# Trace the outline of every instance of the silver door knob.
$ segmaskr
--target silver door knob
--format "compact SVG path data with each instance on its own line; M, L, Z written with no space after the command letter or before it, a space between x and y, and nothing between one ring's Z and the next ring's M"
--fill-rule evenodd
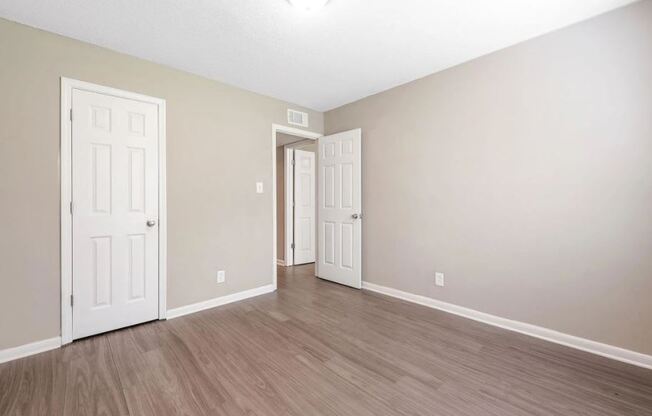
M354 213L353 215L352 213L352 218L355 219L357 219L361 217L362 216L356 213Z
M154 227L156 225L156 221L154 220L148 220L146 223L147 226L150 227Z

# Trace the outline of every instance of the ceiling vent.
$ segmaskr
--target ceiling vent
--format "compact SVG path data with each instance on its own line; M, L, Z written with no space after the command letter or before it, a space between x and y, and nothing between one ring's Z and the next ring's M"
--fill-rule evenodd
M288 109L287 112L288 124L293 125L304 127L308 127L308 114L304 112L296 111L297 110Z

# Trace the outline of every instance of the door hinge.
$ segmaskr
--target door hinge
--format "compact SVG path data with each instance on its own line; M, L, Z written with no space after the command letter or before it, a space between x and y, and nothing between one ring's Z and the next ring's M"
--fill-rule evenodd
M73 203L74 202L70 201L70 213L72 216L73 212Z
M70 108L69 115L70 120L72 123L73 119L73 112L72 108Z
M291 243L291 249L295 249L295 243Z
M70 298L70 305L71 307L74 306L74 297L71 293Z
M292 159L291 162L292 165L295 165L296 163L295 159Z

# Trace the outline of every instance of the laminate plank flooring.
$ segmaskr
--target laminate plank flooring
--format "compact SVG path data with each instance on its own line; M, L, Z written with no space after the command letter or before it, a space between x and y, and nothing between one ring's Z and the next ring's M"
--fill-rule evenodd
M0 365L0 415L128 415L137 416L198 415L270 416L279 415L376 416L380 415L503 416L537 415L594 416L652 415L652 372L374 293L354 290L315 278L312 265L279 269L279 288L277 292L168 321L153 322L81 340L63 348Z

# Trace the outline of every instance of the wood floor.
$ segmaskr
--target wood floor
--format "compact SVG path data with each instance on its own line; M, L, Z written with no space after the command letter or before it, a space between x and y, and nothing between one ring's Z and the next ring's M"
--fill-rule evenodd
M279 292L168 321L146 324L76 342L64 348L0 365L0 415L259 415L348 415L357 416L400 415L585 415L595 416L652 415L652 372L372 293L351 289L316 279L311 265L279 270Z

